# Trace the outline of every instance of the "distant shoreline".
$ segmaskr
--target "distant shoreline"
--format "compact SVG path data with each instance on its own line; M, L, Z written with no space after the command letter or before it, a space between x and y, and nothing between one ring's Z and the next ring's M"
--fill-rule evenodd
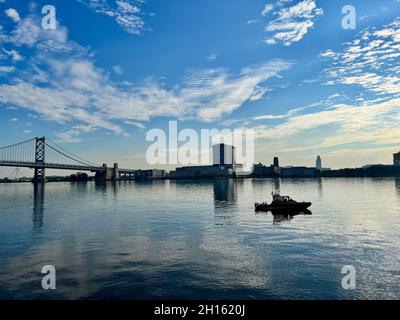
M284 180L297 179L301 179L316 180L324 178L327 179L343 179L366 178L389 178L400 179L400 176L312 176L314 177L306 176L280 177L270 177L248 176L238 176L236 177L204 177L171 179L172 178L136 179L122 179L114 181L110 180L106 181L97 181L93 179L89 179L85 181L73 181L69 179L62 180L46 181L46 183L59 183L63 182L78 183L82 183L93 182L97 183L116 182L138 182L161 181L195 181L218 180L231 180L254 179L280 179ZM6 181L0 180L0 184L30 184L34 183L31 181Z

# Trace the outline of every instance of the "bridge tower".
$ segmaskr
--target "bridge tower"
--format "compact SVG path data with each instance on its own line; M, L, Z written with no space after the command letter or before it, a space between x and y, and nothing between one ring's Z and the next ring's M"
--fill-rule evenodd
M33 182L36 183L44 183L45 181L45 143L46 145L44 136L41 138L35 138L36 142L35 147L35 164L41 167L36 167L35 170Z

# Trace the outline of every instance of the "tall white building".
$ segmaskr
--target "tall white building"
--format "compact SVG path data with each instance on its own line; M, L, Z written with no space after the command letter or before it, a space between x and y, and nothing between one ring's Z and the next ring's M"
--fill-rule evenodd
M230 165L234 168L235 162L235 147L230 145L225 144L221 143L223 144L219 144L213 145L213 164L216 165Z
M322 169L322 160L320 156L321 155L318 155L316 161L316 169L321 171Z

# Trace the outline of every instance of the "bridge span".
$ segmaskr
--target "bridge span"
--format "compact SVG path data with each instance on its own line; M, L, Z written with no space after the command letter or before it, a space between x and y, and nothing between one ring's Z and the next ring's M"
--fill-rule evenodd
M34 173L33 182L38 183L44 183L46 180L45 170L48 169L82 171L88 171L96 173L96 180L119 180L122 176L132 178L135 176L136 170L130 169L119 169L117 162L110 168L105 164L99 165L78 156L70 152L57 144L50 139L45 137L40 138L35 138L11 145L0 148L0 167L13 167L34 169Z

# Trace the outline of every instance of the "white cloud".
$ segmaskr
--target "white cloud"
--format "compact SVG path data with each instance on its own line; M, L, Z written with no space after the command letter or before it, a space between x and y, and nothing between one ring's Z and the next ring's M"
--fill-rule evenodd
M104 14L114 19L123 29L129 33L138 35L143 33L146 29L146 25L142 17L141 6L145 1L133 0L76 0L86 5L93 10L98 13Z
M280 6L284 6L284 5L293 1L294 0L278 0L276 4L276 5Z
M180 83L166 87L151 77L139 83L122 85L112 82L105 71L95 66L93 56L88 50L69 40L67 29L61 26L55 31L49 34L32 30L32 34L24 35L22 31L35 24L35 17L28 17L20 22L18 26L6 35L6 44L18 47L26 47L34 49L35 55L26 59L29 67L22 70L16 69L14 78L0 85L0 104L21 108L40 115L43 119L55 121L68 127L59 134L59 138L72 142L78 142L80 134L102 128L120 135L125 135L124 124L141 126L141 122L157 117L167 116L182 119L190 119L207 122L215 121L241 107L245 102L261 99L265 92L265 81L290 67L292 63L279 60L272 61L244 68L239 72L234 73L222 68L216 69L191 70Z
M231 113L237 109L247 101L252 101L260 99L265 92L260 85L268 79L277 75L282 71L287 70L292 64L289 62L276 60L256 66L244 68L239 75L235 76L230 75L221 69L213 69L196 72L188 78L186 84L179 94L184 100L186 105L191 106L195 113L196 118L202 121L209 122L217 120L222 116Z
M271 115L271 114L253 117L253 120L271 120L282 119L286 119L291 117L297 114L301 111L308 108L309 107L306 107L302 108L298 108L290 110L287 113L283 114L275 115Z
M123 74L123 70L121 66L117 65L115 66L113 66L113 70L116 74L121 75Z
M298 115L296 111L291 116L282 115L283 123L273 126L259 126L255 128L257 138L262 139L267 148L272 148L277 152L291 152L312 149L320 150L324 148L328 149L334 147L338 149L347 145L356 143L369 148L373 145L378 145L382 146L394 144L399 145L400 128L398 124L400 120L400 99L391 99L381 102L367 101L360 105L339 104L322 111L306 114ZM293 138L296 137L296 147L293 147ZM274 137L272 142L270 137Z
M330 61L332 65L324 71L330 79L325 83L329 85L338 84L342 84L358 86L378 95L400 95L400 68L398 64L398 60L400 56L400 19L396 19L395 21L379 29L375 29L372 32L368 29L361 32L355 40L345 43L342 51L336 52L329 50L321 53L321 57Z
M217 59L218 55L219 54L213 53L211 54L207 57L208 62L209 61L213 61Z
M16 23L20 22L21 20L21 19L18 12L14 8L10 8L6 10L5 11L6 15L10 18Z
M80 47L69 41L68 40L68 33L66 28L60 25L56 30L52 30L52 32L43 32L41 25L41 21L39 17L31 16L21 20L19 24L9 33L3 36L3 42L8 42L18 47L25 46L29 48L35 47L40 50L47 51L69 51L76 50Z
M254 20L248 20L247 23L248 25L252 24L257 23L260 21L256 19L252 19Z
M13 62L17 62L23 60L23 58L19 53L18 51L14 50L9 50L9 51L5 49L1 50L7 55L5 56L11 57L11 58Z
M261 13L262 16L265 16L273 10L275 6L274 4L269 3L267 4L266 4L262 12Z
M10 73L15 71L15 67L13 66L0 66L0 74L3 73Z
M125 121L126 124L134 126L139 128L142 129L146 128L147 127L143 124L139 122L131 121Z
M317 18L323 15L323 10L316 5L316 0L304 0L294 5L287 7L283 7L272 13L276 18L267 24L265 30L272 35L264 40L265 44L273 45L279 43L289 46L294 43L299 41L307 34L308 30L314 26L314 23ZM275 5L269 4L265 8L261 15L265 16L274 9ZM284 6L292 1L278 1L277 6Z

